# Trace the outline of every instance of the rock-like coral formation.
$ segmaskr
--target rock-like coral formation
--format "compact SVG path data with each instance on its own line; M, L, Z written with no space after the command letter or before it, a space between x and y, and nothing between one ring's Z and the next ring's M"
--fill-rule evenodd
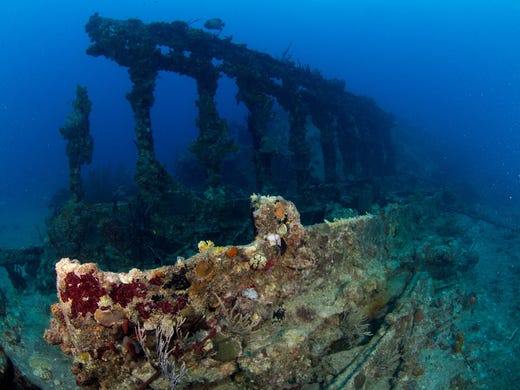
M404 361L412 361L417 351L410 347L405 357L405 341L413 335L414 324L425 317L416 316L422 297L431 293L423 275L392 264L389 244L397 233L389 229L387 221L399 221L399 212L392 210L395 215L367 216L338 220L303 228L295 205L283 198L252 195L256 239L248 245L219 247L210 242L199 243L200 252L188 260L180 259L177 264L146 271L134 269L127 273L102 272L94 263L81 264L77 260L63 259L56 265L59 303L52 307L53 319L45 337L50 343L59 344L64 352L74 356L73 372L82 388L166 388L172 384L202 388L210 384L216 388L294 388L311 383L327 384L332 388L360 388L359 383L370 384L391 376ZM375 371L378 377L369 377Z

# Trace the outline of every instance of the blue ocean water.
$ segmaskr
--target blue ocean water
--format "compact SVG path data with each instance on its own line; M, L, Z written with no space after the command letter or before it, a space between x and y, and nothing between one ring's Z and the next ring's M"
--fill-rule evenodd
M502 250L517 245L520 203L520 49L517 41L520 36L520 3L514 0L406 1L275 0L251 1L215 0L127 0L75 2L64 0L3 0L0 5L0 138L0 248L41 243L48 203L57 189L68 186L68 169L65 151L66 143L58 131L70 110L77 84L87 86L92 101L91 132L95 142L93 162L85 171L107 166L132 172L136 157L133 114L125 95L132 88L126 69L102 57L92 57L85 53L90 41L83 27L93 13L116 19L139 18L145 22L183 20L200 29L206 20L217 16L226 22L220 37L233 36L233 41L280 58L286 54L293 61L319 69L325 77L345 80L347 91L374 98L379 106L395 115L399 130L395 138L411 138L411 154L426 155L435 172L426 179L439 188L449 184L468 191L471 201L486 205L486 215L494 222L512 227L513 239L496 247L497 257L505 256ZM152 117L157 156L170 170L174 169L176 154L184 151L197 135L196 85L194 80L174 74L161 73L157 83ZM235 101L236 87L231 80L221 79L217 96L219 112L229 123L243 122L247 113L244 106ZM500 281L503 276L514 279L518 258L504 260L509 268L486 270Z
M510 205L520 197L520 88L519 51L515 41L520 34L518 20L520 7L516 1L360 1L167 1L163 0L70 2L66 1L26 1L5 0L0 7L2 60L0 64L0 120L2 136L0 159L0 203L16 206L39 204L58 187L66 185L67 169L64 153L65 144L58 131L71 105L76 83L87 86L94 104L91 119L95 147L94 164L121 164L132 167L136 151L131 139L132 113L123 95L131 88L126 71L110 61L85 55L89 41L83 26L93 12L115 18L137 17L149 21L182 19L200 27L209 17L221 17L226 23L222 36L232 35L234 41L279 57L288 49L292 59L322 70L324 76L344 79L349 91L373 97L380 106L414 127L426 144L436 148L439 160L444 162L446 175L470 182L485 196ZM163 75L157 86L153 117L159 156L166 165L171 164L173 151L184 148L195 136L195 86L193 81L173 75ZM231 83L220 90L219 108L226 118L242 120L245 114L235 101Z

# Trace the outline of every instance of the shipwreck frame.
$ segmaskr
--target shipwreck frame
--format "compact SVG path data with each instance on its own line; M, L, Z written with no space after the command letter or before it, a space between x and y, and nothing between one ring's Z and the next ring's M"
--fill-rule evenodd
M204 171L208 188L221 186L221 166L224 158L237 149L237 145L228 135L228 126L217 110L215 98L219 79L224 75L235 81L238 91L236 98L248 109L247 126L252 139L257 192L277 192L272 183L272 162L275 152L266 147L268 128L275 103L285 110L289 117L289 136L287 148L291 156L292 171L287 176L295 178L296 193L304 197L310 193L314 185L326 185L332 197L338 197L339 167L346 175L360 177L376 177L392 174L394 166L394 156L390 134L394 121L392 116L378 107L372 99L348 93L342 80L324 78L319 71L296 63L286 58L277 59L267 54L247 48L244 44L233 43L231 37L220 38L217 34L192 27L184 21L145 23L136 19L116 20L93 14L85 27L91 41L87 53L93 56L104 56L127 69L133 86L127 96L135 116L135 132L138 151L136 177L140 196L145 199L160 196L164 191L164 183L168 174L155 155L150 110L154 103L154 91L159 71L173 72L190 77L196 81L198 97L196 103L198 110L197 124L199 135L190 147ZM308 119L319 129L324 172L322 182L310 173L311 147L306 136Z

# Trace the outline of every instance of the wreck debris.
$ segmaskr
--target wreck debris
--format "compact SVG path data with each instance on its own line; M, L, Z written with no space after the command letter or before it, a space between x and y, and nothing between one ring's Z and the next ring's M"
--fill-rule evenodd
M87 131L90 106L84 89L78 89L78 108L82 107L81 120L76 132L61 130L69 139L68 151L70 170L72 201L66 199L67 194L55 198L55 212L47 222L47 232L54 255L41 262L41 285L53 285L48 271L56 258L66 257L97 260L102 268L114 271L136 267L145 268L161 264L171 264L179 256L191 256L192 241L249 242L255 235L249 224L244 224L249 214L249 194L253 192L281 194L298 202L306 218L306 224L323 220L323 204L333 201L343 206L350 201L363 205L360 211L368 211L375 203L384 204L388 199L381 190L374 196L380 177L393 173L393 153L389 135L394 120L371 100L349 93L342 81L326 79L320 72L285 59L278 59L202 29L194 28L182 21L147 23L135 19L115 20L93 14L85 27L91 41L86 53L93 56L103 56L126 68L131 82L131 90L125 95L134 113L134 129L137 154L134 182L126 181L130 189L135 185L135 196L117 196L99 180L89 181L94 193L104 194L104 203L81 198L80 165L91 161L92 140ZM196 101L198 135L188 149L193 153L188 169L176 169L177 177L173 177L156 155L151 111L155 102L154 94L159 73L166 71L190 77L195 81L198 95ZM250 264L259 270L271 268L276 260L269 253L275 251L286 263L299 259L292 265L295 269L313 267L315 260L310 252L290 242L301 239L302 230L291 226L291 221L281 221L277 229L267 232L263 239L269 242L268 253L251 246ZM247 129L231 137L228 124L218 111L216 99L219 81L225 76L238 86L236 98L248 108ZM219 31L224 22L213 18L206 26ZM284 256L287 248L301 252L296 257ZM311 135L320 141L311 143ZM370 189L360 188L359 181ZM352 195L361 190L357 198Z
M89 117L92 105L88 97L88 93L86 88L78 85L76 89L76 98L73 103L73 109L68 115L64 126L60 128L60 132L67 141L67 150L66 152L69 163L69 184L70 194L74 201L79 201L82 197L82 191L81 168L83 164L90 164L92 158L93 148L93 140L90 134L90 126Z
M399 376L403 383L413 383L412 371L419 372L415 360L428 334L435 334L437 320L448 322L452 314L441 307L428 307L428 300L433 294L432 280L424 273L411 271L407 266L396 268L388 251L396 250L396 234L409 234L388 229L387 224L399 223L408 213L399 208L388 209L388 215L355 217L306 227L302 226L295 205L281 197L252 195L251 199L257 235L254 241L247 245L223 247L206 244L204 250L178 264L145 271L133 269L127 273L103 272L93 263L80 264L77 260L63 259L56 265L59 303L52 306L53 318L45 339L74 357L73 371L79 386L116 389L142 388L153 380L153 388L168 388L168 382L196 389L219 384L228 388L297 388L306 384L318 383L330 389L382 385ZM282 232L285 225L285 234L276 233L285 244L285 251L268 239L273 232ZM260 252L267 259L264 267L253 267L251 259ZM159 375L161 355L168 374ZM164 323L171 324L165 332Z
M253 141L257 191L264 192L272 187L271 166L275 152L267 146L270 142L267 129L275 102L289 114L289 143L280 147L291 152L292 160L291 174L285 177L295 177L295 192L304 197L319 180L310 174L310 145L307 136L307 122L310 118L321 133L321 147L324 163L324 184L339 184L338 160L343 159L345 175L366 176L374 177L389 174L393 169L393 154L389 131L393 125L393 117L378 107L373 100L346 92L344 82L324 78L320 72L284 59L279 60L268 55L231 42L231 38L220 38L214 34L191 27L183 21L150 23L146 24L134 18L124 21L105 18L94 13L85 27L91 41L87 53L94 56L104 56L127 68L133 85L131 92L128 96L135 114L139 153L143 155L138 163L136 178L141 191L146 191L145 184L157 173L163 174L152 155L152 129L149 115L157 73L161 71L175 72L193 78L197 84L199 113L196 122L200 134L190 148L196 156L206 175L208 188L222 185L220 170L223 159L238 148L227 135L228 129L226 121L221 118L216 108L215 96L218 80L224 75L235 80L238 88L237 99L243 102L249 111L248 128ZM225 24L221 19L215 18L204 23L205 28L220 31ZM148 161L154 169L142 170Z

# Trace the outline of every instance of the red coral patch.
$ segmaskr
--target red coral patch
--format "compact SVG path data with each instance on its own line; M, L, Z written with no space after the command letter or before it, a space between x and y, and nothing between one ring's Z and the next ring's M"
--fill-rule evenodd
M151 305L149 302L145 303L141 302L138 302L135 306L136 311L141 315L141 318L146 319L150 318L150 316L152 309Z
M157 275L151 279L150 278L149 283L154 285L161 286L163 283L163 281L161 277Z
M87 313L94 313L98 307L99 298L106 294L106 290L102 288L97 278L93 274L93 270L89 273L78 276L73 272L69 272L64 279L65 284L65 288L59 292L62 302L72 301L71 311L73 316L76 317L80 314L84 315Z
M164 314L172 313L174 312L174 308L173 306L170 302L164 301L160 301L155 304L158 308L160 308Z
M114 303L119 303L122 307L126 307L130 303L134 297L145 297L147 289L145 285L139 282L133 282L131 283L127 283L113 284L111 290L109 294Z
M160 301L155 303L155 307L160 308L164 314L175 314L181 310L186 306L188 302L186 298L182 296L179 296L175 298L175 303L173 304L169 302L165 301Z

